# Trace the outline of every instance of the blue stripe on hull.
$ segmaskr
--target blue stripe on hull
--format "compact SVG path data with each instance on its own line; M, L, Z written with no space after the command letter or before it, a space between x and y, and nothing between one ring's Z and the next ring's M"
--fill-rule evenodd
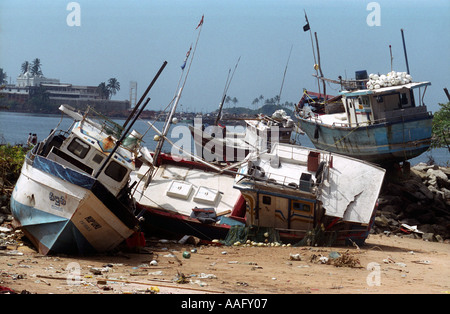
M41 253L46 254L49 252L54 252L70 254L87 254L95 252L95 250L78 230L71 221L63 217L57 216L20 203L11 196L11 210L13 215L21 224L23 231L28 235L38 248Z
M424 152L429 148L431 141L431 132L432 118L423 119L391 124L379 124L368 126L362 126L356 129L352 128L332 127L321 124L318 124L318 139L313 138L316 131L316 123L309 120L300 120L301 128L308 136L316 148L325 150L361 159L373 162L401 161L413 158Z

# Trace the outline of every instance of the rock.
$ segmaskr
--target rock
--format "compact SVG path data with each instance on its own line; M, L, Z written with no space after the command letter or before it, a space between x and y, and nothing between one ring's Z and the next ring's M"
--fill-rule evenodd
M389 221L385 216L381 214L380 216L375 217L375 225L381 228L385 228L389 227Z
M436 177L437 184L441 189L444 188L449 189L450 187L450 180L448 180L448 178L445 179L441 177Z
M407 216L410 217L417 217L420 215L426 214L428 211L427 207L417 203L411 203L413 204L409 204L404 210L405 214L409 215Z
M301 255L299 254L290 254L290 260L302 261L301 260Z
M421 215L417 218L421 223L430 224L432 224L436 222L435 216L433 212L431 211L429 211Z
M428 169L426 173L431 178L435 177L436 178L438 177L442 179L443 180L448 181L448 178L446 174L441 170L440 169L436 170L432 169Z
M436 241L435 238L434 233L425 233L422 235L422 239L425 241L433 242Z

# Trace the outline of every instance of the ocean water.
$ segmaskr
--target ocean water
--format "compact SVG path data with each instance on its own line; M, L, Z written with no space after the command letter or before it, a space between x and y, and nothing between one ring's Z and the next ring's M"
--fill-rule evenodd
M19 113L0 111L0 144L4 143L17 144L26 144L29 133L36 133L39 141L48 136L51 130L57 128L58 124L60 129L67 130L71 125L73 120L66 115L46 115ZM174 143L186 150L195 153L195 145L186 124L181 123L176 125L172 125L169 131L168 136ZM158 130L162 130L164 122L156 122L138 119L132 129L136 130L143 135L144 146L151 150L156 149L156 143L153 138L157 133L148 124L153 123ZM449 166L450 162L450 154L446 148L441 148L428 151L410 161L412 166L421 162L427 163L432 157L435 164ZM307 136L294 133L292 138L299 144L308 147L314 147ZM172 146L166 141L163 147L163 151L170 152L179 153L179 151L174 151ZM123 125L126 119L113 119L116 123Z

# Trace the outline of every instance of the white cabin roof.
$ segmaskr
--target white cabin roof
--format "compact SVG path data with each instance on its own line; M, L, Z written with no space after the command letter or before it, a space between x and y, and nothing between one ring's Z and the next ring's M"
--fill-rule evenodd
M364 95L379 94L402 89L412 89L419 88L425 86L431 85L431 82L425 81L427 82L415 82L401 85L397 85L388 87L383 87L376 89L364 89L353 91L342 91L338 94L348 97Z

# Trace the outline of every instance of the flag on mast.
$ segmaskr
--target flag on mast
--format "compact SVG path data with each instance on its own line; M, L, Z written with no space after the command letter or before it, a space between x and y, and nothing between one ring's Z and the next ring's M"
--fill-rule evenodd
M309 29L310 31L310 27L308 19L306 14L306 10L305 12L305 15L306 23L303 27L304 32L308 31Z
M181 69L185 70L184 69L186 65L186 61L187 62L189 56L192 49L192 44L191 46L187 53L186 52L186 56L182 65L181 68Z
M203 23L204 19L204 15L202 15L202 17L197 27L195 28L198 29Z

